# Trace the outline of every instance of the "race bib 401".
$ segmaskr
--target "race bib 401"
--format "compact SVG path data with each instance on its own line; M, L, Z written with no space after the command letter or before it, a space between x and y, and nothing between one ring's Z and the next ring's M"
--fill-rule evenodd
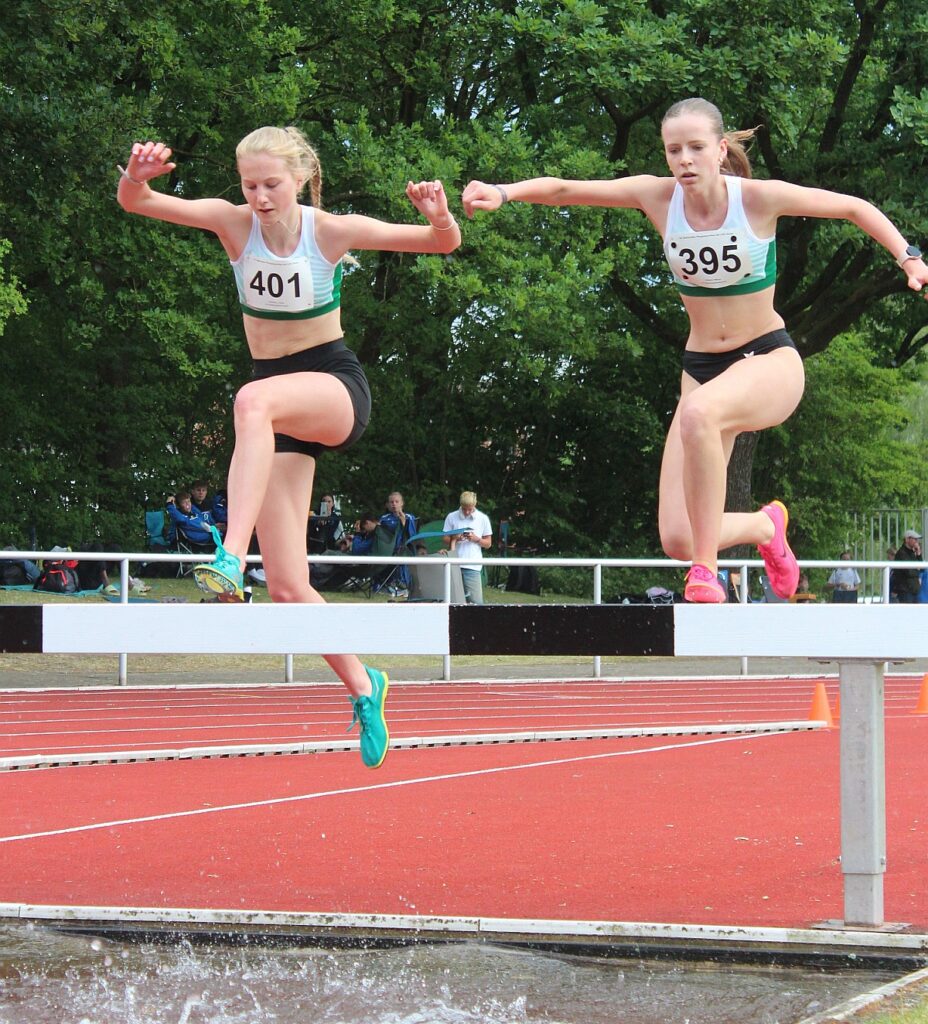
M313 308L314 292L309 265L303 258L291 261L271 260L248 255L243 261L243 280L246 306L260 310L299 313Z

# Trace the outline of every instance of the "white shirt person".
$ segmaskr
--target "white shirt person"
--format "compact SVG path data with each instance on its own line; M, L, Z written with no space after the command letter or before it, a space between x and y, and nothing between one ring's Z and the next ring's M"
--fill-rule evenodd
M489 518L482 512L477 509L477 498L473 491L465 491L460 496L460 507L446 516L443 529L446 534L452 534L444 538L445 545L455 557L481 559L483 549L490 548L492 541L492 528ZM483 604L482 583L482 569L472 566L462 566L462 579L467 602L473 604ZM466 531L458 534L451 531Z

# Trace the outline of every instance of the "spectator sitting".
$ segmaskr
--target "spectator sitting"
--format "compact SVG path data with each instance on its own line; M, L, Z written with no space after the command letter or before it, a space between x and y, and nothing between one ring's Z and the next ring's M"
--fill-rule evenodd
M228 516L227 495L225 491L220 492L210 495L208 482L203 480L196 480L190 487L190 493L193 511L210 514L212 524L218 528L220 533L224 533Z
M214 494L211 514L214 522L221 533L225 532L228 519L228 495L226 489L221 489Z
M832 602L837 603L857 603L858 591L861 581L858 571L851 567L834 569L825 585L832 590ZM844 551L840 556L842 560L849 561L852 556L850 551Z
M108 563L100 560L78 560L76 567L81 591L90 591L101 590L109 586Z
M317 554L336 549L338 540L344 535L344 529L341 518L341 513L336 509L334 497L330 494L324 494L321 499L319 513L310 513L307 525L307 544L309 552Z
M199 547L208 548L214 551L215 545L210 528L214 523L212 516L209 512L204 512L194 509L190 492L182 491L167 501L167 512L175 526L187 540Z
M379 518L376 513L370 512L363 515L360 519L358 529L353 536L351 544L351 554L368 555L372 553L376 531L379 524Z
M201 480L196 480L190 486L190 495L193 506L197 511L213 513L215 497L208 494L209 486L207 481Z
M41 574L41 570L35 562L27 559L2 559L0 563L0 586L23 586L33 584ZM8 545L2 550L11 551L17 550L13 545Z

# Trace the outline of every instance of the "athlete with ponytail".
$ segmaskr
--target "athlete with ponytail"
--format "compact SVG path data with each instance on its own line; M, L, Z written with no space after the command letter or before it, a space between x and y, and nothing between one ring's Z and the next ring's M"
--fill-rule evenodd
M662 141L671 177L640 175L606 181L575 181L544 177L498 186L472 180L462 197L466 214L496 209L508 200L556 206L581 205L640 209L663 238L665 255L689 317L690 329L684 354L680 399L666 439L659 486L659 531L664 550L669 557L692 562L685 585L685 600L704 603L724 603L727 594L717 579L718 551L740 544L757 544L775 593L786 599L795 593L800 571L786 539L788 513L778 500L753 513L725 513L727 465L737 434L782 424L799 404L804 385L803 363L774 306L776 270L775 230L779 216L848 219L882 245L896 260L915 292L928 285L928 270L919 253L875 206L859 198L778 181L753 179L745 147L754 131L724 132L720 111L705 99L683 99L668 110L662 122Z
M267 127L251 132L236 148L237 167L245 202L237 205L218 198L191 200L150 189L148 182L175 169L170 149L161 142L135 142L118 186L117 200L128 212L216 233L231 263L243 315L245 335L254 363L253 377L237 392L234 408L236 442L228 477L229 520L224 540L216 533L216 560L194 568L201 589L242 598L243 564L254 528L257 532L269 593L274 601L316 603L324 601L308 580L306 529L317 457L326 450L341 450L356 442L367 426L371 402L367 379L354 353L345 346L340 318L341 261L351 249L446 253L460 245L460 233L439 181L408 182L406 194L429 226L391 224L361 215L335 215L321 209L322 170L316 153L298 129ZM369 767L379 767L386 754L389 740L383 710L388 684L386 674L365 666L353 655L332 655L325 658L347 687L361 731L361 756ZM301 205L298 198L309 184L312 205Z

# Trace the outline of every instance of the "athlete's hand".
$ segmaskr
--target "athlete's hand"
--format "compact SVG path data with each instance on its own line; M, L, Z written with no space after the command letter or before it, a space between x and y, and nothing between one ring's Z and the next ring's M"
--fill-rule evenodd
M441 181L437 180L417 182L409 181L405 190L407 196L419 212L427 219L432 226L441 229L454 225L454 219L449 210L446 195Z
M462 202L465 213L469 218L473 217L476 210L492 211L497 209L503 204L503 196L499 189L493 186L477 180L471 180L462 193Z
M143 143L137 142L133 144L127 170L129 177L138 181L148 181L156 177L169 173L176 168L176 164L170 161L172 150L163 143L149 141Z
M908 278L908 287L917 292L919 292L928 285L928 266L922 259L906 261L903 266ZM922 296L928 301L928 291Z

